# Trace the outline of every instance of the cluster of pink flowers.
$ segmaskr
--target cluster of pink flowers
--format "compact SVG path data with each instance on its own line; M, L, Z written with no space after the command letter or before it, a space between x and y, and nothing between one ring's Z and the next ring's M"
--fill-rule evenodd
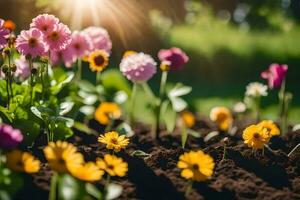
M9 125L3 124L1 124L0 127L0 139L1 137L0 144L0 148L7 149L9 149L16 148L23 139L23 136L20 130L16 129L12 129L14 128Z
M4 22L5 22L4 20L0 18L0 50L2 49L6 46L8 37L9 37L10 31L4 27Z

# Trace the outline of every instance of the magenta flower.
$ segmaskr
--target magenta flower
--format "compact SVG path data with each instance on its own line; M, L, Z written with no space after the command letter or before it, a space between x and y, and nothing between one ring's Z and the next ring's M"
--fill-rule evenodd
M187 56L185 52L184 53L181 49L174 47L170 49L163 49L159 51L158 56L161 62L168 62L171 70L177 70L182 69L185 64L189 61L189 57Z
M72 37L71 44L67 47L72 51L75 58L75 60L84 56L87 55L92 47L92 43L90 37L84 33L82 32L75 31L72 35Z
M288 66L286 65L275 64L271 64L269 67L269 69L261 73L261 77L268 80L268 84L270 89L276 88L280 88L286 76L287 70L288 70Z
M31 25L30 23L30 28L34 28L39 29L42 33L47 35L49 33L54 30L55 26L57 26L59 23L59 19L57 18L53 15L45 14L41 14L43 15L39 15L33 19Z
M23 136L20 130L16 129L12 129L14 128L9 125L4 124L0 125L0 148L10 149L15 148L16 148L23 139Z
M4 22L6 22L2 19L0 19L0 49L2 49L6 46L8 37L9 37L10 31L4 27Z
M48 48L47 44L43 42L43 36L42 32L37 29L34 28L29 30L23 31L21 31L20 35L17 37L16 42L16 49L22 54L26 56L27 55L29 55L33 57L42 56L47 52Z
M15 77L19 77L22 81L23 80L27 79L30 75L30 70L29 63L26 59L25 56L21 56L20 58L15 60L15 63L17 68L15 73L14 74Z
M60 24L54 26L53 30L52 30L45 35L45 40L49 47L49 50L52 51L60 51L64 49L70 44L71 40L71 32L69 28L65 25L61 23L58 23Z
M52 66L57 65L61 62L63 62L66 67L68 68L72 67L72 64L76 61L76 57L74 57L73 52L68 46L66 49L59 51L55 51L51 53L50 61Z
M142 53L135 53L123 58L120 65L120 70L123 74L125 76L130 80L137 83L148 81L156 72L156 65L157 65L153 58L149 55Z
M107 30L104 29L100 27L89 27L82 31L85 33L91 38L92 43L92 47L91 51L99 50L103 50L107 52L109 54L111 53L112 45L112 43L109 35L107 31Z

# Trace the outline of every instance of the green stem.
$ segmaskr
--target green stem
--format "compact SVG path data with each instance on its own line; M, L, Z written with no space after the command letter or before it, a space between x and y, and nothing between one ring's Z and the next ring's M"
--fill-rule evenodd
M106 133L107 132L111 130L113 126L114 122L114 119L113 118L109 118L109 122L105 128L104 132Z
M29 59L29 63L30 71L31 75L30 73L30 106L32 106L33 100L33 80L34 82L33 77L32 69L33 67L32 61L33 60Z
M8 72L9 76L8 74L9 81L9 85L11 94L11 99L13 99L13 95L12 80L12 72L11 68L12 70L11 65L11 58L9 54L8 59L9 73Z
M146 82L142 84L143 89L150 101L155 101L155 96L148 84Z
M285 78L282 83L281 88L279 92L279 115L280 129L282 134L285 134L286 132L287 121L288 105L288 101L286 93L286 83Z
M260 119L260 110L261 98L259 95L257 98L256 96L255 103L256 104L255 107L256 105L255 112L255 118L258 123Z
M45 87L44 78L45 65L43 63L41 73L41 80L42 88L42 92L41 97L42 95L42 100L44 100L45 91Z
M134 82L132 91L131 96L130 108L129 115L129 122L132 127L133 127L134 121L134 112L135 102L137 90L138 85L139 84L135 83Z
M58 175L55 171L53 175L52 175L50 188L49 199L50 200L56 200L57 189Z
M185 197L187 197L192 190L193 182L194 181L189 181L189 183L187 184L189 184L185 192Z
M101 84L102 80L101 79L101 71L100 71L96 73L96 85Z
M77 61L77 80L81 80L82 74L82 61L83 60L79 59Z
M159 100L156 112L156 126L154 134L155 134L155 138L158 139L159 139L159 134L160 122L161 108L164 97L165 92L165 88L167 80L168 73L167 71L163 71L162 73L160 85L159 98Z
M7 99L7 108L9 111L10 107L10 98L9 83L9 79L10 78L6 77L6 85Z

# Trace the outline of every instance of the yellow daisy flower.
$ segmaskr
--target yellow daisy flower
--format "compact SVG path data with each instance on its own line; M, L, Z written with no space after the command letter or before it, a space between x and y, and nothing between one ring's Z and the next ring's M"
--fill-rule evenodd
M125 52L123 56L123 58L125 58L132 55L137 54L137 52L135 51L129 50Z
M45 149L44 148L44 153L46 158L49 163L50 167L55 171L59 172L60 173L64 173L69 171L83 164L84 160L82 154L78 153L76 147L73 145L64 141L57 141L56 143L52 142L51 141Z
M221 131L226 131L231 127L233 120L232 115L229 109L225 107L216 107L212 109L210 113L210 119L215 122L216 122L218 126Z
M180 115L182 120L186 127L191 128L195 125L195 115L194 117L193 113L186 111L185 111L180 114L182 115Z
M128 164L125 162L124 162L122 158L119 158L113 155L106 154L105 156L104 154L104 159L100 159L98 158L96 162L98 167L106 172L111 176L117 176L121 177L125 176L128 170Z
M258 124L256 125L261 126L266 129L267 129L268 132L270 137L280 135L280 131L278 127L276 125L272 120L264 120L262 121Z
M107 67L109 59L109 54L106 52L102 50L96 50L89 55L89 59L88 60L90 65L90 69L93 71L100 72L104 70Z
M116 103L108 102L102 102L96 110L94 116L95 114L95 119L100 123L104 125L110 124L109 123L112 118L113 120L118 119L120 118L122 113L120 108Z
M248 145L248 147L250 147L254 149L263 149L265 144L268 143L269 139L270 139L269 136L267 129L266 129L261 126L256 125L252 125L248 127L243 131L243 135L244 143Z
M78 166L79 167L72 167L74 168L70 169L70 173L76 178L80 180L90 182L99 181L102 177L104 173L104 171L100 170L98 166L93 162L88 162L83 164Z
M191 151L180 156L177 165L178 168L182 169L181 174L182 178L189 179L195 181L204 181L208 179L212 176L215 164L213 158L207 154L206 155L203 151L199 150L200 151Z
M114 150L115 152L119 152L121 149L126 147L129 143L129 139L125 137L125 135L118 136L120 135L117 132L113 131L111 132L105 133L104 135L100 135L99 139L98 137L98 142L106 144L106 148Z
M40 161L35 158L34 156L27 152L23 152L19 150L14 150L6 154L7 166L11 169L18 172L33 173L35 173L39 171L40 167Z

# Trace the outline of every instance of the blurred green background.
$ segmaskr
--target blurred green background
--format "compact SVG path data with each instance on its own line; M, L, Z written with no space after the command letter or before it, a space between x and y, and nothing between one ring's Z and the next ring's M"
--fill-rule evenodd
M260 77L260 72L266 69L272 63L280 63L289 65L287 84L288 91L294 94L290 118L293 123L300 123L300 4L300 0L180 0L128 0L124 1L116 0L0 0L0 17L4 19L11 19L17 23L18 30L27 29L32 18L41 13L52 13L56 15L73 29L78 29L93 25L100 25L108 29L113 41L113 53L110 68L117 68L123 52L128 49L150 53L157 59L156 55L159 49L177 46L185 50L190 57L190 61L184 70L170 73L170 82L179 81L187 85L193 86L193 93L187 97L191 108L207 115L211 107L223 105L231 107L234 103L243 99L246 85L250 82L257 81L264 82ZM270 95L263 99L264 117L275 119L277 112L277 91L270 91ZM157 91L160 73L150 83ZM143 106L139 106L139 111L146 108ZM139 102L143 102L143 94ZM93 7L94 12L88 12Z

